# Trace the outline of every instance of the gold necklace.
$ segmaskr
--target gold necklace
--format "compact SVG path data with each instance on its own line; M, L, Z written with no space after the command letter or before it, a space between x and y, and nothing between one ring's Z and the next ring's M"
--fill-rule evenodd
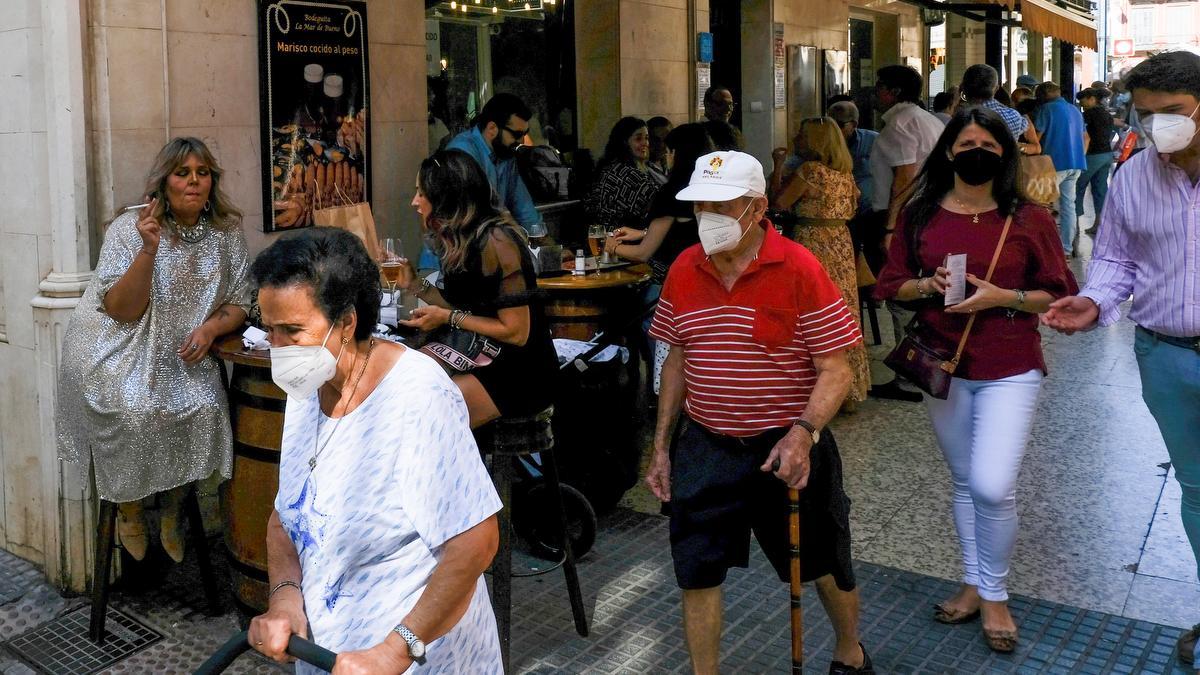
M951 194L951 197L959 208L970 213L972 217L972 223L977 224L979 223L979 216L982 211L987 209L972 212L972 209L966 205L955 195Z
M317 459L335 434L340 423L348 413L344 410L343 415L336 420L332 429L324 441L317 446L320 436L320 422L321 416L319 398L318 399L318 413L316 437L314 441L314 452L308 462L310 473L314 470L317 463ZM363 365L350 390L350 396L345 400L347 409L354 396L358 385L366 370L375 342L373 337L369 341L367 353ZM336 405L332 412L336 412Z

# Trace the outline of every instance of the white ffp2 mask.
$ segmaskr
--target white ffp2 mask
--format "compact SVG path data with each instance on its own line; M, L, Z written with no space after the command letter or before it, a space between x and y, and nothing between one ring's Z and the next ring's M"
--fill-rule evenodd
M742 231L740 221L753 203L753 201L746 206L741 215L736 218L721 214L704 211L697 214L698 233L701 245L706 255L711 255L731 250L736 248L749 229Z
M1189 115L1156 113L1148 116L1141 122L1141 126L1155 146L1158 152L1167 154L1181 151L1188 146L1197 132L1197 126L1192 117L1200 108L1200 104Z
M271 376L275 384L289 396L300 400L307 399L335 374L342 349L336 358L325 347L333 328L332 324L321 345L296 345L271 348Z

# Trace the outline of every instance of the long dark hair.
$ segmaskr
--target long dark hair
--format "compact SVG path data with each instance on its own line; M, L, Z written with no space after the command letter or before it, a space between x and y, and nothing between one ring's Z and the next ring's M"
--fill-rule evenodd
M647 128L647 123L640 118L628 116L620 119L613 127L610 133L599 167L602 168L610 164L619 162L632 164L634 160L629 147L629 140L639 129Z
M687 123L674 128L665 138L665 145L674 152L672 169L666 183L662 189L663 194L675 194L688 185L698 158L714 151L715 147L703 124L699 123Z
M1003 119L995 112L981 106L966 106L956 112L940 137L915 180L912 196L904 208L906 222L910 228L920 227L929 222L936 213L943 198L954 186L954 173L951 151L953 145L964 128L971 124L976 124L992 135L1002 148L1002 165L992 185L992 194L997 204L1001 215L1008 216L1015 210L1019 199L1016 186L1017 158L1016 144Z
M483 171L471 156L459 150L442 150L424 160L420 166L417 182L419 191L431 202L432 210L424 227L434 236L441 247L440 255L445 269L458 272L464 268L468 252L480 233L493 224L508 225L515 232L519 231L508 212L503 209L495 192Z

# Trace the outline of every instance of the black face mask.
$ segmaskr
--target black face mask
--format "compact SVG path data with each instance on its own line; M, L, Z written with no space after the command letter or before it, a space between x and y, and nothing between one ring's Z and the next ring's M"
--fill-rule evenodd
M953 168L955 173L964 183L974 186L981 185L993 179L998 175L1003 163L1002 156L982 148L974 148L960 152L953 156Z

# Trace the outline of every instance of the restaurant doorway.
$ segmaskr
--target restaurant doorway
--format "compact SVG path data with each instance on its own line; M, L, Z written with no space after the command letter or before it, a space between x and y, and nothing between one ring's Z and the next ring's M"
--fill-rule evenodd
M741 76L742 0L710 0L710 29L713 35L712 84L728 87L738 105L734 110L731 123L738 128L742 128L742 80Z
M871 19L851 17L848 22L850 74L850 93L860 112L859 126L866 129L878 129L874 113L874 98L875 72L880 66L875 59L875 24Z
M434 2L426 14L426 36L431 150L435 150L447 135L451 137L468 127L486 102L497 93L511 93L520 97L533 111L530 139L536 146L548 143L565 152L576 148L574 28L573 4L547 0L530 4Z

